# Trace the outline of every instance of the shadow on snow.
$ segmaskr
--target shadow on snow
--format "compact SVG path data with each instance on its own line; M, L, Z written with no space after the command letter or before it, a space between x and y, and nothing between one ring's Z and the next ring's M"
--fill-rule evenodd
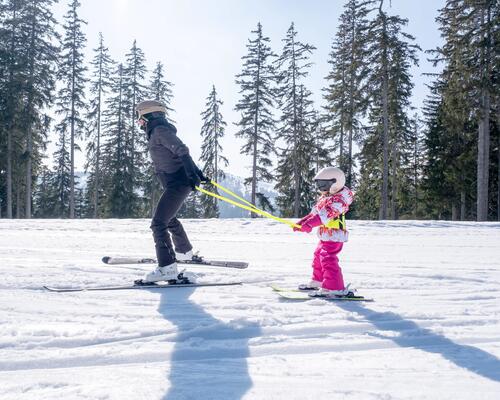
M243 319L228 323L220 321L209 314L201 307L189 299L195 288L177 288L169 290L162 290L159 308L159 312L170 322L177 327L178 332L170 361L170 369L168 378L170 387L163 399L168 400L199 399L236 400L242 398L252 385L246 359L249 355L248 343L249 339L260 335L260 327Z
M381 338L394 341L398 346L414 348L430 353L437 354L458 366L466 369L476 374L494 381L500 382L500 360L490 353L469 345L464 345L456 343L442 335L434 332L429 329L422 328L412 321L404 318L392 312L378 312L368 309L365 305L358 303L337 303L341 308L347 311L356 313L362 316L380 331L395 332L400 334L397 336L386 336L382 334L376 335Z

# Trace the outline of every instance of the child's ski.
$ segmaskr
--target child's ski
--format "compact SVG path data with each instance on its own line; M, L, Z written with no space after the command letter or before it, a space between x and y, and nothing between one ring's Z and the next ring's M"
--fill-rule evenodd
M186 283L170 284L166 283L156 284L155 283L149 284L132 284L112 286L91 286L69 287L59 287L43 286L46 290L54 292L69 292L92 291L126 290L133 289L166 289L188 287L197 287L241 285L243 282L222 282L218 283L214 282L215 283Z
M319 299L329 301L357 301L372 302L375 300L370 298L366 298L362 296L331 296L327 297L321 296L315 296L311 297L307 292L297 291L278 291L277 293L280 297L291 300L302 300L302 301L315 299Z
M183 260L176 261L180 264L200 265L209 266L243 269L247 268L249 264L247 262L233 261L213 260L209 260L199 256L193 256L193 259L189 260L181 261ZM117 265L126 264L156 264L157 260L150 258L126 257L111 257L107 256L102 258L102 261L107 264Z
M375 300L362 296L353 295L345 296L333 296L329 297L321 296L310 296L309 293L314 294L315 289L305 290L301 290L297 288L290 288L282 287L272 284L274 285L270 285L273 291L277 292L279 296L287 299L294 300L301 300L322 299L330 301L364 301L371 302Z
M287 287L283 287L273 284L269 286L271 287L273 291L280 292L299 292L306 293L311 292L317 290L317 289L310 288L312 289L303 289Z

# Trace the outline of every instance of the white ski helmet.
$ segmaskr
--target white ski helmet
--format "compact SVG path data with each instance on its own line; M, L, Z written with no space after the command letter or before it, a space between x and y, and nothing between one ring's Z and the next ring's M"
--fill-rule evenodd
M336 167L326 167L319 171L314 178L314 180L319 190L325 192L330 192L332 195L338 192L345 186L345 176L344 172L340 169Z
M162 103L158 101L154 100L149 100L147 101L143 101L136 105L136 119L138 120L143 119L147 120L149 116L156 117L165 116L166 112L166 106Z

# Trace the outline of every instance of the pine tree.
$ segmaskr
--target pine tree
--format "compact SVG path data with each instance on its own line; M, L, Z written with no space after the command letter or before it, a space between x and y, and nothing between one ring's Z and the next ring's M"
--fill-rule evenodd
M166 107L166 117L170 122L175 123L171 117L171 113L174 111L171 107L171 102L173 97L172 88L173 84L169 81L165 79L164 66L161 62L157 62L155 69L153 70L148 90L149 95L150 93L150 98L162 102Z
M316 172L315 163L318 152L318 144L315 137L317 120L317 114L312 107L311 94L302 84L297 87L296 110L296 123L295 130L282 130L280 137L284 142L286 147L280 149L277 170L277 181L276 188L279 192L276 202L283 215L295 217L309 213L314 203L316 189L313 184L313 178ZM291 174L290 171L296 171L296 174ZM300 188L297 193L296 187Z
M411 110L410 99L413 87L412 78L410 71L411 66L418 63L417 54L418 46L414 44L414 37L406 33L402 29L408 21L397 16L389 16L383 9L383 0L380 0L377 16L371 21L368 36L368 63L371 67L368 77L368 89L371 94L370 103L369 121L371 125L365 130L360 157L365 164L369 163L371 168L376 168L381 170L379 181L375 184L380 185L379 219L386 219L389 215L388 210L393 219L397 219L399 215L401 188L405 184L401 169L404 161L402 157L406 149L411 146L411 122L408 114ZM362 186L373 188L375 183L362 179L370 177L374 178L378 174L366 170L367 164L361 168L362 176L360 182L360 190L366 193L367 189ZM367 211L373 209L373 199L366 197L357 203L361 213L364 207Z
M71 219L75 217L70 215L71 191L71 182L74 178L71 168L70 141L67 139L70 134L66 128L59 130L59 139L57 145L57 149L54 155L54 166L53 170L49 176L48 189L43 201L47 204L48 212L44 217L58 218L70 216Z
M304 177L306 170L301 163L306 151L305 145L311 141L304 134L307 128L308 100L310 93L301 85L301 80L308 75L308 69L312 65L308 60L315 47L308 44L304 44L297 40L297 33L293 22L287 32L282 53L276 61L278 72L278 99L281 112L280 127L278 131L277 138L285 142L285 147L279 156L278 177L278 185L283 194L282 199L288 198L292 199L291 205L282 202L282 209L291 216L298 217L301 211L301 193L305 182Z
M87 182L87 195L92 197L87 200L92 210L91 216L96 219L100 214L99 206L103 195L102 178L101 152L102 148L102 115L104 108L104 96L110 91L112 69L114 64L109 54L109 49L105 47L102 33L99 33L99 45L94 51L95 55L91 64L93 68L90 84L90 89L91 97L89 105L89 111L86 118L88 122L87 129L87 157L85 169L90 172Z
M26 150L24 155L25 175L26 176L24 189L25 201L24 214L26 218L31 218L32 212L32 200L33 182L39 167L45 138L42 133L46 123L45 112L47 107L51 105L52 99L52 94L55 84L56 65L58 60L58 49L53 43L59 37L55 31L56 21L53 16L51 9L55 0L32 0L27 2L20 17L22 24L18 27L22 33L20 40L24 45L19 55L19 62L22 67L23 80L25 84L23 89L24 107L22 111L23 118L19 127L24 133ZM18 201L18 217L20 213L20 205ZM16 194L20 198L20 188Z
M133 45L126 57L126 61L123 70L124 96L122 100L126 105L127 112L126 117L125 146L127 155L124 166L131 181L126 181L123 190L133 192L140 191L144 192L144 185L146 169L145 159L146 149L146 138L143 132L139 130L136 122L135 109L136 105L145 98L147 91L144 81L146 73L145 58L143 51L137 45L135 39ZM130 209L135 211L131 216L145 215L141 210L143 201L137 196L132 196L129 198L135 202Z
M411 122L412 124L412 128L410 136L410 142L411 146L406 155L406 162L402 164L407 166L407 170L404 174L409 177L408 192L407 202L411 207L408 211L408 215L411 215L413 219L417 219L423 216L420 212L419 213L423 199L421 191L423 175L423 170L425 163L425 156L424 135L422 131L422 122L418 114L415 113Z
M259 22L256 30L251 32L256 37L247 42L247 54L243 58L243 71L236 76L236 82L240 87L241 98L234 109L241 113L241 118L237 125L239 129L235 136L244 139L245 143L241 149L241 154L252 156L252 176L245 179L245 185L251 184L251 202L255 205L258 198L264 200L259 204L264 206L267 200L263 194L259 194L258 183L272 180L273 176L271 172L272 162L270 157L274 151L274 145L272 135L275 124L272 111L274 100L273 85L275 81L275 74L272 60L275 56L269 45L270 39L264 36L262 30L262 26ZM252 213L252 217L257 216Z
M329 125L328 130L335 143L334 149L339 153L338 166L346 172L346 185L351 186L353 182L353 141L360 141L361 131L361 121L367 106L366 78L368 73L367 35L368 23L367 16L369 12L366 0L349 0L344 7L345 11L340 17L340 22L330 55L329 63L332 70L326 78L329 85L324 90L324 97L327 102L325 109L326 113L325 118Z
M434 63L442 65L443 70L439 78L439 90L442 101L440 116L442 120L442 133L453 145L442 149L429 149L435 156L440 150L443 157L447 157L452 150L451 162L447 167L452 169L445 176L460 197L450 200L448 205L451 209L452 218L457 218L459 202L462 218L464 218L466 201L476 202L476 218L480 221L488 219L488 215L492 183L489 178L491 154L490 137L495 131L491 129L490 114L492 95L495 91L494 44L496 30L498 36L498 2L490 1L449 0L441 11L437 20L440 25L440 30L445 43L434 51ZM476 181L476 192L475 197L469 185ZM470 152L473 147L477 150L475 155ZM468 172L476 170L476 177Z
M222 150L221 140L224 136L225 132L226 123L223 119L220 109L223 103L218 97L215 86L213 86L210 95L208 96L205 109L201 114L203 121L203 125L200 133L203 139L201 148L202 153L200 158L203 164L202 170L205 176L210 177L218 182L225 177L221 164L228 166L228 160L222 154ZM215 198L208 196L204 196L201 201L204 218L219 218L218 202ZM218 194L217 188L211 185L209 190Z
M130 111L131 104L125 97L124 69L122 64L119 64L115 73L112 78L112 83L110 95L106 100L106 108L103 114L103 127L106 139L103 151L103 166L105 195L103 201L103 213L106 217L119 218L131 217L137 214L138 195L132 189L132 177L129 168L125 168L130 162L131 153L127 151L127 121Z
M202 215L202 207L201 202L202 200L199 192L193 190L188 197L177 214L177 218L184 218L195 219L200 218L200 215Z
M22 148L21 142L22 134L19 128L22 105L23 77L22 64L19 57L20 50L23 45L21 28L22 22L23 10L26 6L25 1L15 0L0 3L0 155L0 159L5 161L0 168L5 174L5 178L1 181L6 183L3 188L4 195L0 197L0 216L3 203L6 207L5 216L10 219L13 215L13 174L17 164L21 158Z
M87 69L84 63L84 57L83 50L85 46L86 39L81 26L87 23L78 17L78 9L81 3L77 0L70 0L69 9L65 17L64 29L65 33L61 46L62 53L59 66L58 79L62 86L58 93L56 114L62 117L56 128L60 134L59 151L64 152L67 147L63 140L69 140L70 179L69 184L69 218L75 218L75 150L80 150L75 140L83 138L85 123L81 113L85 107L85 88L86 80L85 73ZM62 178L59 182L66 182ZM63 203L60 208L65 208ZM61 160L66 159L62 156Z

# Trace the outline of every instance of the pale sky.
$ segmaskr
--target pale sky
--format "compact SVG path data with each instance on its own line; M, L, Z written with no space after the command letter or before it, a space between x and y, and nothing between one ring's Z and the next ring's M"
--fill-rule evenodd
M89 23L85 29L88 42L86 52L88 62L93 56L92 49L97 46L99 32L103 33L106 46L115 60L122 61L135 39L144 52L150 71L159 60L165 64L166 78L174 84L173 91L174 97L172 105L176 112L173 117L177 123L178 135L189 146L194 160L198 160L200 144L201 113L210 90L214 83L224 104L221 111L227 124L226 137L223 144L225 154L230 162L228 172L241 176L248 176L249 159L238 152L243 141L234 137L239 116L233 109L239 98L239 88L235 81L235 75L240 72L242 65L241 57L246 54L246 43L259 21L263 27L263 33L271 39L271 46L276 54L281 52L283 39L292 21L296 24L299 40L318 47L311 59L314 64L306 81L307 87L313 92L316 108L323 105L321 89L325 86L325 77L329 72L328 56L340 15L343 11L344 0L81 0L80 16ZM423 50L435 48L441 41L435 19L439 8L443 7L444 0L393 0L389 12L410 19L406 31L416 36L416 42ZM416 107L420 107L428 91L424 84L430 81L423 73L434 71L423 52L420 56L420 66L413 70L415 85L413 102ZM62 16L66 13L68 0L61 0L56 7L56 16L62 23ZM82 169L83 153L78 158L78 169Z

